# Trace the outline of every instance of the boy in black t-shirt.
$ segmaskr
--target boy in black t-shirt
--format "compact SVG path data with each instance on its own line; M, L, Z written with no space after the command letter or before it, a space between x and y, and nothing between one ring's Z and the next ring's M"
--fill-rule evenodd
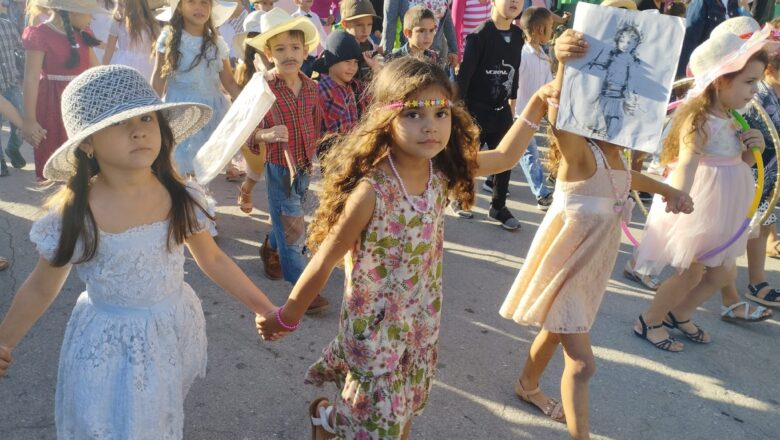
M522 31L511 23L522 11L522 0L491 0L493 4L491 18L466 37L463 60L457 77L457 81L461 96L481 129L480 142L490 149L495 149L513 122L513 111L518 85L518 71L523 43ZM511 174L511 169L492 177L492 195L489 217L499 222L505 230L519 230L520 224L506 207L506 197ZM457 206L451 206L462 217L470 217L469 213L462 210Z

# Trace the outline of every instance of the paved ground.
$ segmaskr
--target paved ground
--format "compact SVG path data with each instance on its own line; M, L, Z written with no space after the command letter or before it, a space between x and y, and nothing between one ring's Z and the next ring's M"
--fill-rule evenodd
M780 407L776 374L780 358L780 322L773 320L753 326L730 325L719 321L717 298L705 304L696 320L714 334L711 346L689 346L684 354L665 354L632 336L631 323L651 298L651 294L624 280L620 271L631 250L626 239L592 335L599 368L591 387L592 431L596 439L780 439ZM541 218L517 167L513 177L509 206L523 222L522 230L512 234L484 221L490 197L480 191L475 220L446 219L445 294L438 377L425 413L413 423L413 439L469 439L566 438L564 426L547 420L514 396L512 388L534 331L498 317L497 311L527 251ZM324 392L301 383L304 372L337 330L337 307L318 318L306 318L301 329L280 343L262 343L255 333L252 315L214 286L188 258L187 280L201 297L207 320L209 343L209 369L206 377L197 381L186 400L185 439L306 439L309 431L305 415L308 400ZM59 351L65 324L75 300L84 287L73 273L56 301L15 351L15 362L6 379L0 380L0 440L54 439L53 400ZM37 189L31 165L0 180L0 255L13 257L12 269L0 273L0 316L5 315L13 295L38 258L28 238L31 222L41 215L39 204L48 191ZM256 246L269 228L263 184L255 191L257 209L248 217L234 206L236 187L219 176L212 185L219 207L220 245L277 304L289 293L289 285L263 278ZM542 385L556 396L563 359L556 356ZM336 271L323 294L338 306L342 295L343 272ZM779 261L768 262L771 281L780 286ZM739 286L746 286L745 269L741 269Z

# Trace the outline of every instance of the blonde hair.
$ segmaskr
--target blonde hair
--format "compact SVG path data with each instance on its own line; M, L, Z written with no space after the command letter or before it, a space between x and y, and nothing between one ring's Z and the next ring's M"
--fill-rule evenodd
M347 199L364 177L368 175L388 154L393 142L390 132L390 125L403 109L388 109L384 107L390 103L406 101L427 87L439 87L445 92L443 98L457 100L457 89L442 69L426 61L413 57L401 57L384 66L375 78L368 93L374 99L355 128L337 140L329 149L322 162L325 170L322 195L308 237L308 245L314 252L326 237L343 212ZM433 160L435 169L443 174L447 180L450 196L458 200L468 209L474 202L474 177L477 164L476 159L479 142L479 130L470 115L461 102L452 102L452 133L447 145Z

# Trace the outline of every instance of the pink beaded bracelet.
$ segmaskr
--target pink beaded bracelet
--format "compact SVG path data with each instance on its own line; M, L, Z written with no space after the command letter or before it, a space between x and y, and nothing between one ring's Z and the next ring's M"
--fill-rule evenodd
M289 331L293 331L297 329L300 325L300 321L293 325L290 325L284 322L282 318L281 313L283 309L283 307L279 307L276 311L276 317L277 321L280 325L280 326Z

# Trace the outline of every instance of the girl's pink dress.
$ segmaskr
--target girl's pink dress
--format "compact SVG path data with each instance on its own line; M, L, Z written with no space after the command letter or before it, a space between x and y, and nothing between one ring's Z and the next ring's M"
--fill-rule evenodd
M36 25L25 28L22 37L24 50L35 50L44 52L44 57L39 84L36 111L37 122L47 131L46 137L34 151L35 167L36 175L39 180L43 179L43 168L46 162L55 150L68 139L62 120L61 109L61 95L68 83L76 76L90 67L90 49L84 42L79 32L74 32L80 58L79 63L72 69L65 68L65 64L70 54L70 44L65 34L52 28L46 23Z
M635 271L646 274L659 274L667 264L679 269L687 269L698 256L726 243L733 236L745 219L755 188L750 168L742 159L741 155L745 150L738 136L737 127L733 120L710 116L707 123L708 140L703 150L695 175L690 194L694 202L694 212L689 215L675 215L667 212L659 195L655 196L646 224L641 244L637 250ZM723 252L701 262L707 267L734 266L737 258L745 252L748 235L744 234ZM673 170L667 180L668 184L677 170Z
M522 325L538 325L553 333L587 333L591 328L603 297L609 277L615 264L621 235L620 214L615 212L616 197L600 149L589 141L589 145L596 159L596 171L591 177L583 181L571 182L557 181L553 202L534 238L526 259L499 312L502 317L513 320ZM613 170L614 184L618 191L624 192L628 176L625 170Z

